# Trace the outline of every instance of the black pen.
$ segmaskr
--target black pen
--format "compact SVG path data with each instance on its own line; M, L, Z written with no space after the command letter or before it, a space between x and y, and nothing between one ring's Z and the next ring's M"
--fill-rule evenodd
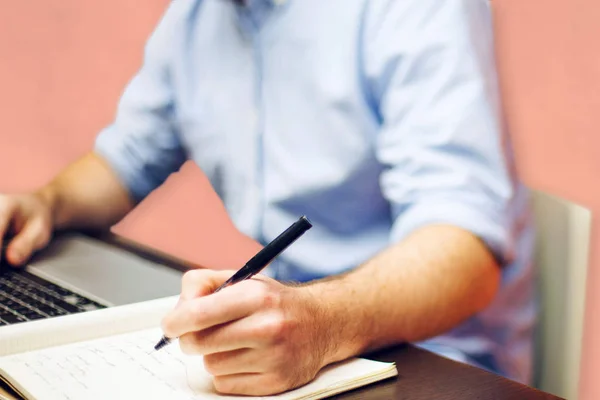
M250 278L261 271L274 259L290 245L306 232L312 225L306 216L303 216L272 241L268 244L251 259L238 271L230 278L214 291L215 293L227 287ZM154 347L155 350L159 350L171 343L172 339L163 336L160 340Z

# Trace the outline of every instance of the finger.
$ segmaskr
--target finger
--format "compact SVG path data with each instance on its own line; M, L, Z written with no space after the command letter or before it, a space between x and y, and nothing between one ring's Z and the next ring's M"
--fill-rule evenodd
M212 293L235 272L229 271L218 271L207 269L198 269L186 272L182 279L182 287L180 299L187 300L208 295Z
M260 349L264 349L282 339L283 330L281 320L273 313L256 313L247 317L231 322L213 327L197 332L188 333L179 337L180 345L183 352L187 354L207 355L237 350L247 348Z
M187 333L183 335L179 336L179 344L181 349L184 354L193 355L203 355L214 354L220 352L228 352L252 347L252 343L243 338L229 339L227 333L221 333L224 329L223 325L203 330L205 331ZM215 336L212 331L220 331Z
M46 245L50 239L43 219L39 218L28 221L23 228L13 239L8 246L6 255L9 262L14 265L20 265L28 259L35 250L38 250Z
M16 208L15 202L7 199L3 196L0 196L0 240L4 238L6 235L14 213Z
M267 371L268 366L265 362L266 358L262 351L246 348L231 351L223 352L206 355L203 358L205 370L210 374L214 376L220 376L247 373L255 373Z
M232 286L222 291L203 297L194 298L183 302L165 317L162 325L164 333L169 337L178 337L190 332L200 331L218 325L244 318L259 309L263 301L262 296L262 289L256 287L264 284L252 280L248 280Z
M285 375L285 370L280 372L267 374L263 373L248 373L229 375L218 376L214 377L213 382L215 388L219 393L225 394L255 396L265 396L278 394L300 386L299 382Z
M261 340L256 338L252 331L253 326L259 318L252 316L251 316L224 324L215 326L201 331L187 333L179 337L180 347L185 354L205 355L232 351L247 348L255 348L260 346Z

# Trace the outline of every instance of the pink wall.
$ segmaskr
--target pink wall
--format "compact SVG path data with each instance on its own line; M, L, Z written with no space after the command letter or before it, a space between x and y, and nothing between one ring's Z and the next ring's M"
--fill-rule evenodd
M600 383L597 378L600 367L600 237L600 221L595 217L600 211L600 188L598 184L600 171L600 109L600 48L597 40L600 36L600 3L596 0L494 0L499 60L506 111L514 140L520 172L529 186L570 200L590 208L594 214L591 259L588 276L587 303L580 390L580 400L600 400Z
M2 122L0 129L0 172L0 192L24 191L36 187L45 182L67 164L91 149L96 133L113 119L117 101L125 85L140 65L144 44L169 0L127 0L87 3L76 0L36 2L35 8L27 2L0 2L0 106ZM237 232L230 223L218 199L199 169L188 163L180 173L170 178L165 186L155 192L114 229L121 234L202 265L235 268L256 250L257 245Z
M140 64L142 47L168 0L128 0L87 3L75 0L37 2L34 8L27 2L0 2L0 107L2 120L0 139L0 192L24 191L42 184L68 163L89 149L98 130L111 121L122 88ZM594 48L595 38L600 37L600 4L595 0L494 0L498 33L499 58L510 126L514 134L520 170L530 186L550 192L588 206L595 211L600 211L600 190L595 184L595 176L600 170L600 136L594 134L600 124L600 53ZM173 177L115 229L119 233L200 264L216 267L235 267L256 249L256 244L235 231L201 173L193 165L186 165L182 172ZM590 310L600 305L600 237L594 228L594 248L589 279L587 316L581 391L583 400L600 399L600 386L593 378L593 372L600 370L600 318Z

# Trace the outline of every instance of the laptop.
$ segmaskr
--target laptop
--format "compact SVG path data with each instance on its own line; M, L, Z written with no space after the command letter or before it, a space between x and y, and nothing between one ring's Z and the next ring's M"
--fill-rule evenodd
M34 256L25 268L15 269L2 262L0 268L0 326L13 324L139 302L180 294L182 272L158 262L154 262L121 248L82 234L73 233L59 236L46 248Z

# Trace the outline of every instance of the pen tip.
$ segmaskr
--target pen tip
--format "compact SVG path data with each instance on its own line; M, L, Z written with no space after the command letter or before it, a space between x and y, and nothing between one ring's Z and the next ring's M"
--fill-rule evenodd
M158 343L154 346L154 350L157 351L169 344L170 340L167 338L163 336Z

